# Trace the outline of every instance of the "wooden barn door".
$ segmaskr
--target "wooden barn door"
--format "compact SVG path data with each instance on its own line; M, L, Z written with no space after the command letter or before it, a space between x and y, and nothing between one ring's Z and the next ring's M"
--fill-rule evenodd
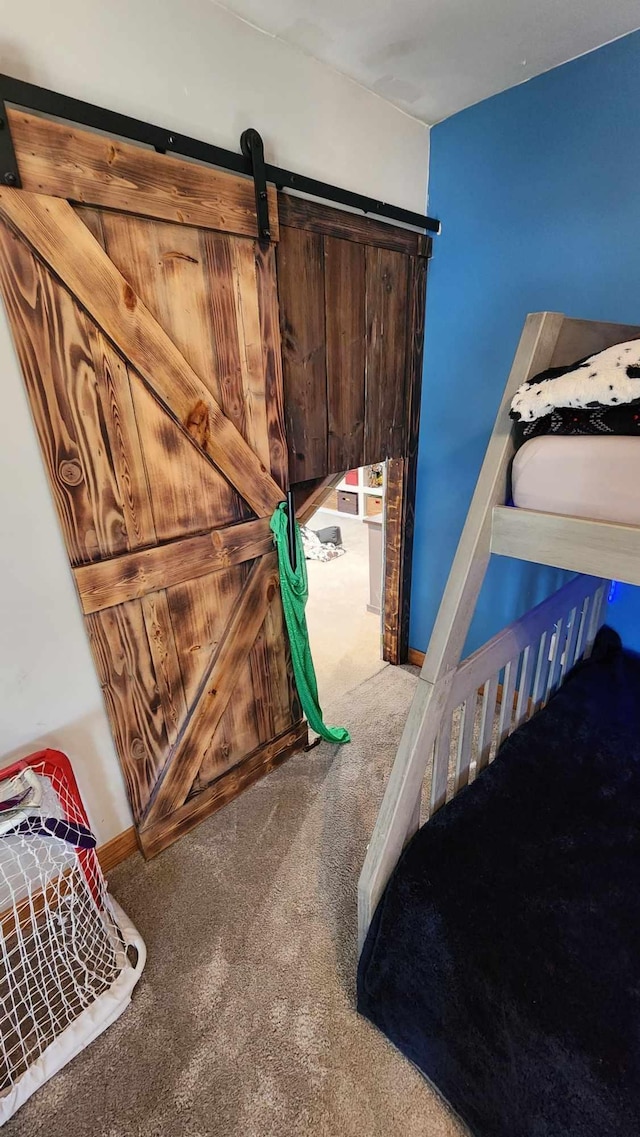
M302 499L321 496L325 486L349 468L388 460L385 523L383 658L395 664L407 660L409 609L427 265L432 239L417 232L285 194L279 194L280 236L277 253L281 327L283 346L285 409L291 483L303 483Z
M23 189L0 188L0 283L29 397L143 851L151 856L307 740L292 677L269 520L288 483L274 250L258 247L252 182L18 112L9 112ZM273 236L278 239L275 196L270 194Z

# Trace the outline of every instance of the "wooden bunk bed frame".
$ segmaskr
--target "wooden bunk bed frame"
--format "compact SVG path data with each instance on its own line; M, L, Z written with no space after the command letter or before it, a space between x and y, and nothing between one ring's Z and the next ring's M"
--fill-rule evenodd
M411 706L359 880L358 893L359 944L361 948L379 899L407 841L415 834L421 820L432 815L490 761L502 740L545 704L574 662L588 653L604 617L610 578L640 586L640 527L520 509L507 504L509 471L514 449L509 411L512 396L523 381L549 367L566 365L615 344L640 337L640 327L571 319L559 313L541 312L527 317L444 593ZM460 664L464 642L492 553L570 570L582 574L504 629ZM452 756L452 733L458 734Z

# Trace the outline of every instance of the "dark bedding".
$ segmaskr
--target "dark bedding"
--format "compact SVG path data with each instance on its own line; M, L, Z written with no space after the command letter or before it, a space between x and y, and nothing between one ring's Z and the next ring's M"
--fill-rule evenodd
M637 402L613 408L582 409L566 408L556 408L549 414L531 422L516 421L513 426L513 436L516 450L531 438L546 434L563 435L640 435L640 406Z
M640 659L622 651L617 635L605 629L599 636L592 659L576 668L546 708L507 740L493 764L418 832L403 854L376 913L358 968L358 1008L429 1078L478 1137L623 1137L640 1134Z

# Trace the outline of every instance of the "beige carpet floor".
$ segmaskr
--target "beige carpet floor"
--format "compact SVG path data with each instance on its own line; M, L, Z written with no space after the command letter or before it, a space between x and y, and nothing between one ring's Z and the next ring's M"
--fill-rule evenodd
M384 666L381 656L381 617L368 611L369 586L368 525L349 516L338 517L319 509L309 522L310 528L315 529L337 524L341 529L345 554L329 562L308 561L309 595L306 613L310 641L318 682L321 705L326 707L341 696L342 692L358 686Z
M111 889L145 937L150 957L130 1008L116 1024L34 1097L4 1129L6 1137L294 1137L458 1137L464 1130L410 1064L354 1011L356 883L363 856L415 683L409 671L387 667L329 708L332 721L345 721L352 731L353 743L341 749L326 744L297 756L151 863L134 856L111 875Z

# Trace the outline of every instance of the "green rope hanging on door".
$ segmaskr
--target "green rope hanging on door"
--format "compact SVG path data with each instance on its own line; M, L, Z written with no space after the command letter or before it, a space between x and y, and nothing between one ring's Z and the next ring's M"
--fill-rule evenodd
M305 558L299 527L296 522L295 532L296 546L296 570L292 568L288 547L288 519L284 501L276 509L271 519L270 527L274 535L278 556L282 601L289 636L294 674L302 706L311 728L327 741L340 744L350 742L350 734L345 728L325 726L318 698L317 680L310 649L305 613L308 596L308 582Z

